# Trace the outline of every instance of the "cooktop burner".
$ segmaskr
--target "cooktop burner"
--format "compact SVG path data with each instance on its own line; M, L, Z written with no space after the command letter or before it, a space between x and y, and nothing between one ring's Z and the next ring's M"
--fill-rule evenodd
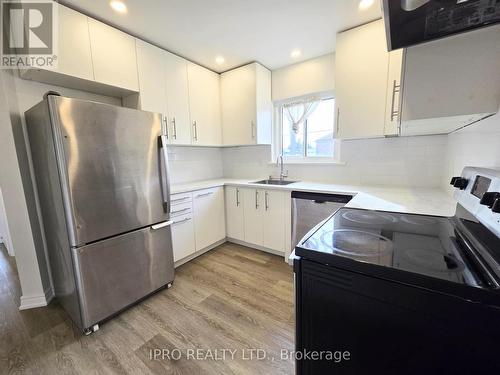
M401 221L402 221L408 224L415 225L421 225L419 226L427 225L431 225L436 223L437 221L435 218L423 216L411 215L403 215L405 216L401 216Z
M394 223L398 220L393 216L387 213L376 212L374 211L354 210L352 211L343 212L342 217L345 219L350 221L354 223L363 224L376 225L380 225L388 223Z
M465 267L464 263L452 256L443 254L442 252L436 250L420 249L409 249L404 252L404 258L414 265L423 269L437 272L456 273L462 272Z
M368 257L384 255L393 251L393 245L391 240L378 234L363 231L347 229L339 229L337 230L329 231L322 234L321 239L324 245L339 253L361 257Z

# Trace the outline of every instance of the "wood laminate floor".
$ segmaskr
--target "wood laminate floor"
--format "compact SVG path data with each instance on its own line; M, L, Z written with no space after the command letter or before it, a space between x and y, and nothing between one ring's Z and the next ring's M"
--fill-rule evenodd
M291 268L279 257L237 245L226 243L177 269L174 285L171 289L161 291L102 325L100 330L89 336L82 336L56 302L47 307L24 311L18 311L20 289L14 259L8 256L4 247L0 249L0 374L261 374L294 374L293 360L281 359L281 350L294 350L293 303L293 276ZM163 350L163 358L152 359L156 353L155 349Z

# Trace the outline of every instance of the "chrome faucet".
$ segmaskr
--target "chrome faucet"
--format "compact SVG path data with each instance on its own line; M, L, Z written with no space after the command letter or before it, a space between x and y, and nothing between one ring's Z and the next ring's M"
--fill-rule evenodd
M288 171L284 172L284 166L283 159L283 155L279 155L277 159L277 166L281 167L280 168L280 180L284 180L287 176L288 178Z

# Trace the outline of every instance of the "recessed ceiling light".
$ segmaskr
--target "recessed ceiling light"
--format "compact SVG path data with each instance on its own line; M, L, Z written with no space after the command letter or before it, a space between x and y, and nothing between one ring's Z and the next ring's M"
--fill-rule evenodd
M225 60L226 59L222 56L218 56L215 58L215 62L220 65L223 64L224 64Z
M301 56L301 51L298 49L294 49L291 53L291 57L293 58L297 58L297 57Z
M110 4L111 7L116 11L120 13L126 13L127 11L127 7L123 2L119 1L111 1Z
M374 4L374 0L360 0L358 7L361 10L365 10L369 8Z

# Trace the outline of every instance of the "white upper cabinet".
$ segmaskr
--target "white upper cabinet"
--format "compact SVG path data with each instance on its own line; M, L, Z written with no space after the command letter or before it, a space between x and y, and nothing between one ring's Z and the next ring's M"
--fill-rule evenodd
M402 77L404 61L404 52L402 48L397 50L394 50L389 53L388 80L387 78L387 92L385 114L384 134L387 136L396 136L400 135L401 106L402 88L403 84L402 81Z
M220 75L198 65L188 62L188 78L190 118L192 127L191 131L192 137L192 143L196 145L219 146L222 144L222 135L220 109Z
M69 8L57 4L59 15L59 22L58 41L59 45L58 52L58 63L57 72L70 76L88 80L94 80L88 22L86 16Z
M403 135L448 133L497 112L499 107L500 85L500 24L410 47L406 51L404 80L401 115L401 130Z
M105 24L90 18L88 19L95 81L108 85L117 87L133 91L139 91L135 41L133 37Z
M57 67L54 69L48 69L40 68L36 69L20 70L20 74L22 78L29 79L61 86L79 88L90 90L92 89L88 84L94 80L94 78L88 21L87 16L59 4L55 4L58 9L58 32Z
M272 110L271 87L271 72L257 62L221 74L221 106L223 134L223 145L229 145L270 144L272 131Z
M336 120L336 132L338 138L345 139L380 137L385 136L385 117L388 76L389 55L387 51L385 30L381 19L356 28L337 34L335 66Z
M188 89L187 60L168 52L164 52L165 81L159 80L156 84L166 87L167 102L168 110L168 126L171 144L191 144L191 127L189 113L189 94Z
M167 115L167 97L165 84L164 51L146 42L136 39L137 63L137 67L139 80L140 100L140 109L148 111L156 112Z

